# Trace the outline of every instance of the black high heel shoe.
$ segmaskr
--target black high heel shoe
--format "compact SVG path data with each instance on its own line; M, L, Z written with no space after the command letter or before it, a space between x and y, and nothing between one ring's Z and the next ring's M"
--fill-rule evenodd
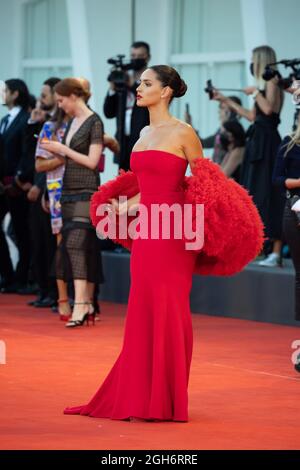
M68 328L73 328L77 327L82 326L85 324L83 323L87 323L87 326L89 326L89 321L90 317L89 308L88 308L87 312L85 312L81 320L70 320L64 325ZM74 306L77 305L89 305L89 302L74 302Z
M96 310L94 305L93 302L89 302L89 320L91 320L94 326L95 323L96 315Z
M93 306L94 310L96 314L97 315L101 313L100 306L99 302L95 300L92 302L91 302Z

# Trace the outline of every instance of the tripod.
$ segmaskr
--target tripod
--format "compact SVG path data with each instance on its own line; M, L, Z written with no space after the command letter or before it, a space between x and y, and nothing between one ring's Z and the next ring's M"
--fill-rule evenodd
M116 91L118 99L117 112L117 128L116 137L119 143L120 147L120 152L118 158L119 168L123 168L124 163L126 159L127 149L126 150L125 125L126 104L127 98L127 88L125 84L121 86L116 87Z

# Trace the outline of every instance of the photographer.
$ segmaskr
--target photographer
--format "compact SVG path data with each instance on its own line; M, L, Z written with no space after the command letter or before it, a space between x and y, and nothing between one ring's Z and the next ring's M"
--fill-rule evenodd
M240 181L240 171L242 163L244 158L245 144L246 139L245 132L241 124L236 120L232 120L224 123L221 129L220 137L221 147L224 153L224 157L221 163L221 168L225 175L232 178L239 183Z
M115 156L115 162L119 164L120 169L128 170L130 167L130 155L133 146L138 139L141 129L149 124L149 114L147 108L137 107L136 102L136 89L141 75L146 68L150 59L150 48L148 44L144 42L134 42L131 46L131 63L125 66L120 65L121 72L123 71L124 81L120 80L120 76L117 72L114 76L114 71L109 75L110 87L104 103L104 115L108 118L117 118L117 131L116 136L121 148L118 156ZM133 70L131 75L124 70Z
M238 122L239 117L236 112L231 109L225 102L220 102L219 107L219 118L220 126L214 134L205 138L199 137L201 141L203 148L213 148L212 162L213 161L221 166L222 161L225 156L226 152L222 146L220 139L222 127L225 122L235 121ZM188 124L192 125L192 116L187 109L185 112L185 120ZM228 99L235 102L239 105L243 105L241 101L238 97L234 96L229 96ZM198 134L199 135L198 131L196 131Z
M32 259L34 279L38 286L37 298L28 303L37 308L48 308L56 303L56 288L54 280L50 273L56 247L55 238L52 233L49 214L44 211L42 206L43 202L43 195L46 188L46 181L45 174L34 171L37 142L37 136L41 131L45 123L55 114L56 108L56 104L54 92L54 87L61 79L57 77L51 77L44 81L36 108L32 112L30 118L27 124L27 129L26 150L28 158L32 165L32 170L34 173L34 178L33 185L27 196L30 203L30 227Z
M290 136L285 137L280 146L278 153L273 176L273 184L286 192L286 201L283 220L283 231L286 242L289 246L292 259L296 273L295 284L295 306L296 320L300 321L300 212L295 212L291 209L293 205L300 197L300 120L299 118L297 130Z
M281 264L281 248L282 220L284 201L278 189L272 185L272 177L277 151L281 140L277 128L280 122L279 118L283 103L283 92L278 85L278 80L277 76L266 82L263 77L266 66L276 62L275 50L268 46L254 48L250 68L256 80L256 85L244 89L245 95L252 95L254 102L254 107L250 110L245 109L224 96L215 89L213 98L221 102L225 102L228 106L238 114L253 123L247 133L247 138L244 161L242 169L241 182L249 191L259 211L265 227L265 235L269 240L264 249L266 258L258 264L262 266L274 267ZM274 248L270 254L270 246L271 242Z

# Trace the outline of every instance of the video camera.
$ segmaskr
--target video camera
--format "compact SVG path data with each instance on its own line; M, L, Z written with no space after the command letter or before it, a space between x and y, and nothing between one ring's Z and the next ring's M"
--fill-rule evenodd
M276 77L278 77L278 86L283 89L293 88L292 85L295 80L300 81L300 59L293 59L291 60L282 60L278 62L272 64L268 64L265 68L263 78L266 82ZM292 129L295 131L298 125L298 119L300 111L300 107L299 96L293 98L293 103L295 106L294 120ZM273 69L272 66L282 64L287 68L289 67L293 70L288 76L284 78L278 71ZM300 215L299 217L299 223L300 221Z
M265 81L269 81L274 78L278 76L278 86L283 89L289 88L292 84L294 80L300 80L300 59L294 59L290 60L281 60L281 61L269 64L265 68L263 76L262 76ZM287 77L282 77L278 70L273 70L272 66L281 64L282 66L283 64L286 68L289 67L293 70Z
M108 81L114 83L117 90L122 90L128 83L128 77L127 70L133 70L138 71L146 65L146 60L141 58L130 60L132 61L124 61L125 55L119 54L114 58L111 58L106 61L113 66L107 78Z
M133 69L133 65L132 62L124 62L125 55L118 54L115 58L111 58L106 61L113 66L107 78L108 82L112 82L115 84L116 88L124 88L126 85L128 81L128 75L126 72L131 69Z

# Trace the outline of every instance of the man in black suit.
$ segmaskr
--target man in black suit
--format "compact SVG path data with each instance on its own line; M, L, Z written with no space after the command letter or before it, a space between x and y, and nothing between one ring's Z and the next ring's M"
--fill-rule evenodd
M12 292L27 286L30 256L30 252L28 217L29 203L26 196L26 191L30 188L30 183L25 181L21 182L22 175L21 166L24 166L24 156L23 133L28 121L29 113L28 115L29 93L26 85L21 79L12 79L6 81L5 98L5 104L10 112L0 121L0 175L3 191L0 198L0 270L2 287L5 292ZM5 216L8 212L10 213L17 246L19 253L19 259L16 272L14 273L6 240L3 231L2 223Z
M110 88L105 99L104 106L104 115L108 118L117 118L117 132L116 136L121 148L118 156L115 156L115 162L119 164L120 169L128 170L130 167L130 154L135 143L139 138L141 129L149 124L149 114L147 108L137 107L136 102L136 89L141 75L146 68L150 59L150 48L147 43L140 41L134 42L131 46L131 59L133 67L133 73L128 76L128 84L121 90L116 92L116 87L114 82L110 82Z

